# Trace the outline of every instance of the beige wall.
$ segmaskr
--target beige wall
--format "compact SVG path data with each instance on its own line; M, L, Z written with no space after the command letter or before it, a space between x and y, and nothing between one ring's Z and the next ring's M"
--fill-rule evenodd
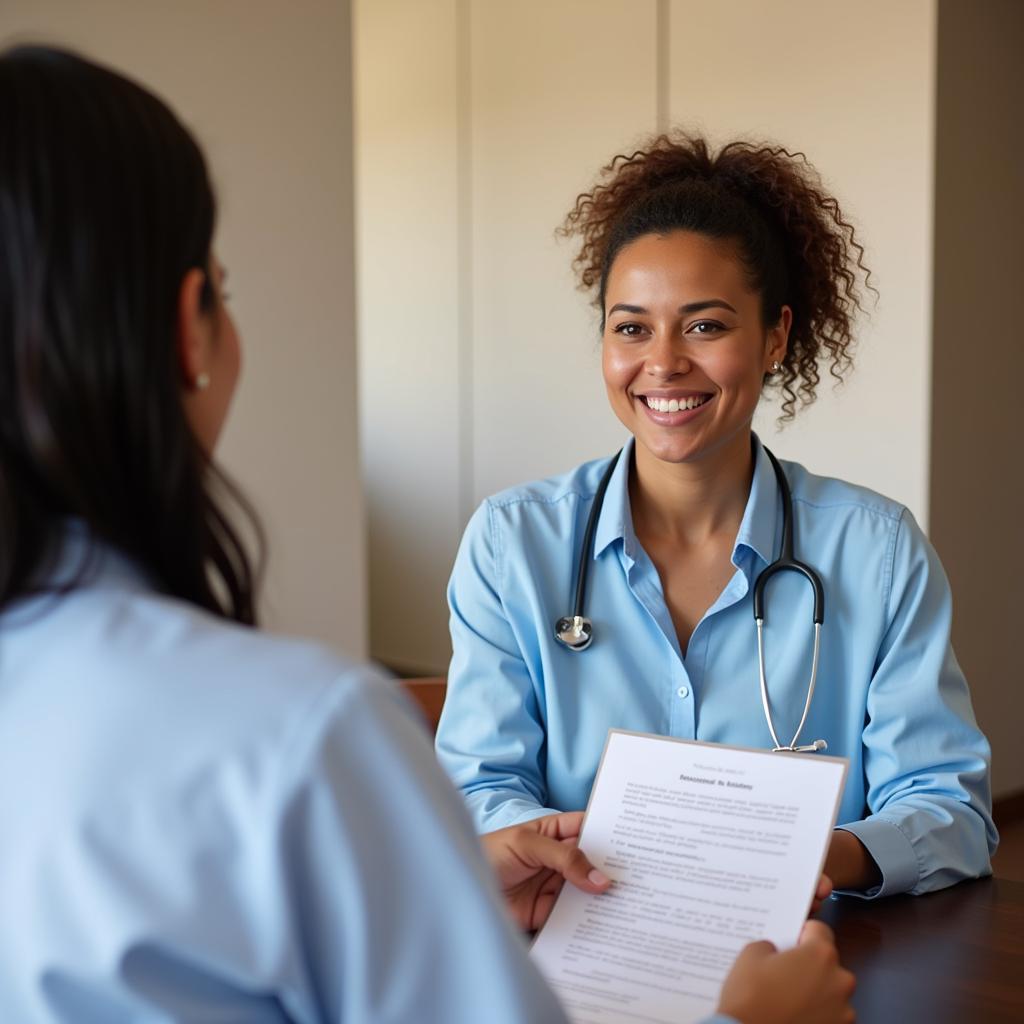
M409 0L403 3L357 4L353 23L356 84L357 261L359 270L358 333L362 340L359 367L363 467L369 518L371 651L393 664L419 664L420 653L447 631L443 587L459 537L460 389L459 223L458 126L455 1Z
M994 787L998 796L1024 789L1024 675L1017 635L1024 609L1024 552L1018 539L1024 520L1024 458L1011 419L1020 408L1020 388L1024 375L1024 331L1016 305L1024 275L1020 235L1024 220L1024 145L1019 130L1024 94L1024 6L1017 0L939 0L935 268L931 515L932 537L949 574L955 599L954 645L971 684L977 715L994 745Z
M464 523L483 496L514 482L565 468L621 444L621 429L601 398L598 350L585 300L574 292L564 247L555 245L553 230L590 173L606 156L610 138L619 139L654 127L654 67L621 82L601 121L579 118L591 92L589 50L564 45L582 22L588 44L608 48L634 30L654 39L653 6L598 0L513 5L432 0L364 0L355 4L357 187L362 451L370 519L371 649L375 657L398 667L444 670L449 655L444 589ZM566 420L589 406L576 430Z
M462 470L468 475L469 506L462 509L463 524L475 505L500 488L566 470L582 461L611 453L624 442L624 429L608 407L601 375L598 325L587 296L577 292L570 270L572 247L555 239L554 232L581 191L618 146L655 130L657 109L656 4L618 0L527 0L513 5L483 1L462 5L470 24L469 54L472 71L466 101L471 109L472 206L469 211L472 276L462 284L472 309L471 416L465 424L473 439L472 458ZM596 74L598 62L622 59L624 41L628 41L629 65L613 75Z
M880 298L867 295L870 316L861 320L855 370L842 390L834 393L825 374L818 402L776 435L777 407L766 405L755 426L778 453L803 462L813 471L862 483L902 502L927 526L933 164L935 0L864 0L855 4L792 0L779 3L739 0L706 5L698 0L674 0L671 5L670 116L675 123L697 123L719 140L736 135L771 138L808 155L859 232Z
M366 650L365 573L362 500L358 465L353 302L351 97L348 0L303 0L301 18L290 6L268 0L183 0L163 4L116 0L4 0L0 7L0 41L52 41L75 47L133 75L162 94L197 134L209 157L222 206L217 248L231 275L232 308L241 329L245 351L245 373L219 456L256 502L268 526L271 550L265 618L271 626L317 637L360 657Z
M624 436L604 397L595 319L570 276L571 249L552 235L577 194L612 155L666 122L704 127L717 140L736 134L774 137L811 155L861 232L882 298L862 327L857 372L840 394L824 384L819 402L777 437L771 406L758 425L779 453L824 472L866 484L907 503L923 522L927 514L931 283L930 279L935 0L823 5L814 0L701 2L641 0L356 0L360 338L363 448L370 514L373 654L396 665L443 670L449 653L443 590L461 531L475 504L501 487L556 472L615 449ZM412 294L416 306L396 308Z

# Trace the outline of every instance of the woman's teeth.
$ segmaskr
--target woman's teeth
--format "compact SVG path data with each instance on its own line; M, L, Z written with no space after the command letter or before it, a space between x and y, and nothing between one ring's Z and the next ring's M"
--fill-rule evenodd
M651 410L662 412L675 412L692 409L704 404L709 396L692 396L682 400L673 399L669 400L647 396L646 401Z

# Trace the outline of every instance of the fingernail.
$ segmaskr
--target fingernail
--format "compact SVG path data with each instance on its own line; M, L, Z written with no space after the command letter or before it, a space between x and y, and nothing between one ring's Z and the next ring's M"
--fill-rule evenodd
M590 871L587 877L592 884L600 886L604 886L611 883L611 879L595 868Z

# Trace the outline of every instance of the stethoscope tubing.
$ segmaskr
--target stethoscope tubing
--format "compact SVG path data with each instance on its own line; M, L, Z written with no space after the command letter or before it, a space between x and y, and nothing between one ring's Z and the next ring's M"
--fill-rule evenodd
M757 632L760 696L765 717L774 745L773 750L780 752L813 752L828 748L823 739L802 747L797 744L809 714L818 678L821 631L824 622L825 600L823 581L815 570L794 557L794 522L791 490L781 466L772 452L765 447L764 451L773 466L782 502L783 524L780 556L758 575L753 588L752 603ZM764 642L766 584L776 575L787 571L796 573L804 578L812 588L814 605L812 616L814 639L811 673L804 705L797 729L789 745L782 745L775 729L770 703L766 676ZM555 638L567 649L578 653L590 646L593 639L593 625L584 615L587 578L594 533L609 482L622 454L621 448L611 459L598 484L580 545L572 616L559 618L555 625Z
M588 574L589 555L592 550L593 537L608 485L615 468L622 454L622 448L613 457L601 478L593 500L593 505L587 521L580 549L580 560L577 570L577 581L573 614L573 618L583 618L586 585Z
M769 701L765 667L765 660L763 630L764 620L759 618L756 622L757 634L760 692L765 718L774 743L773 751L780 752L814 751L826 748L823 741L819 740L805 748L798 747L797 742L806 722L815 690L818 673L821 623L814 622L814 641L811 674L804 706L798 726L788 746L782 746L775 729Z
M804 577L812 587L814 595L813 622L818 625L823 624L825 603L823 584L819 575L809 566L794 557L794 532L791 490L781 466L772 452L764 446L764 451L771 463L777 480L783 507L783 529L780 556L762 571L755 582L753 594L753 610L755 620L764 620L765 589L769 580L778 573L788 571L796 572Z

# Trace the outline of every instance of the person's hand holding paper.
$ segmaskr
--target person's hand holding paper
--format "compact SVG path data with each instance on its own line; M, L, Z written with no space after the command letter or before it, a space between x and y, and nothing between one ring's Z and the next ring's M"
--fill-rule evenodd
M499 881L508 911L519 926L528 931L535 931L545 923L565 880L590 894L607 891L610 880L595 868L576 845L584 815L583 811L549 815L480 836L484 851Z
M848 1002L856 985L852 973L841 968L831 931L823 922L807 921L796 948L779 953L770 942L750 943L741 951L724 982L717 1013L745 1024L851 1024L856 1016Z

